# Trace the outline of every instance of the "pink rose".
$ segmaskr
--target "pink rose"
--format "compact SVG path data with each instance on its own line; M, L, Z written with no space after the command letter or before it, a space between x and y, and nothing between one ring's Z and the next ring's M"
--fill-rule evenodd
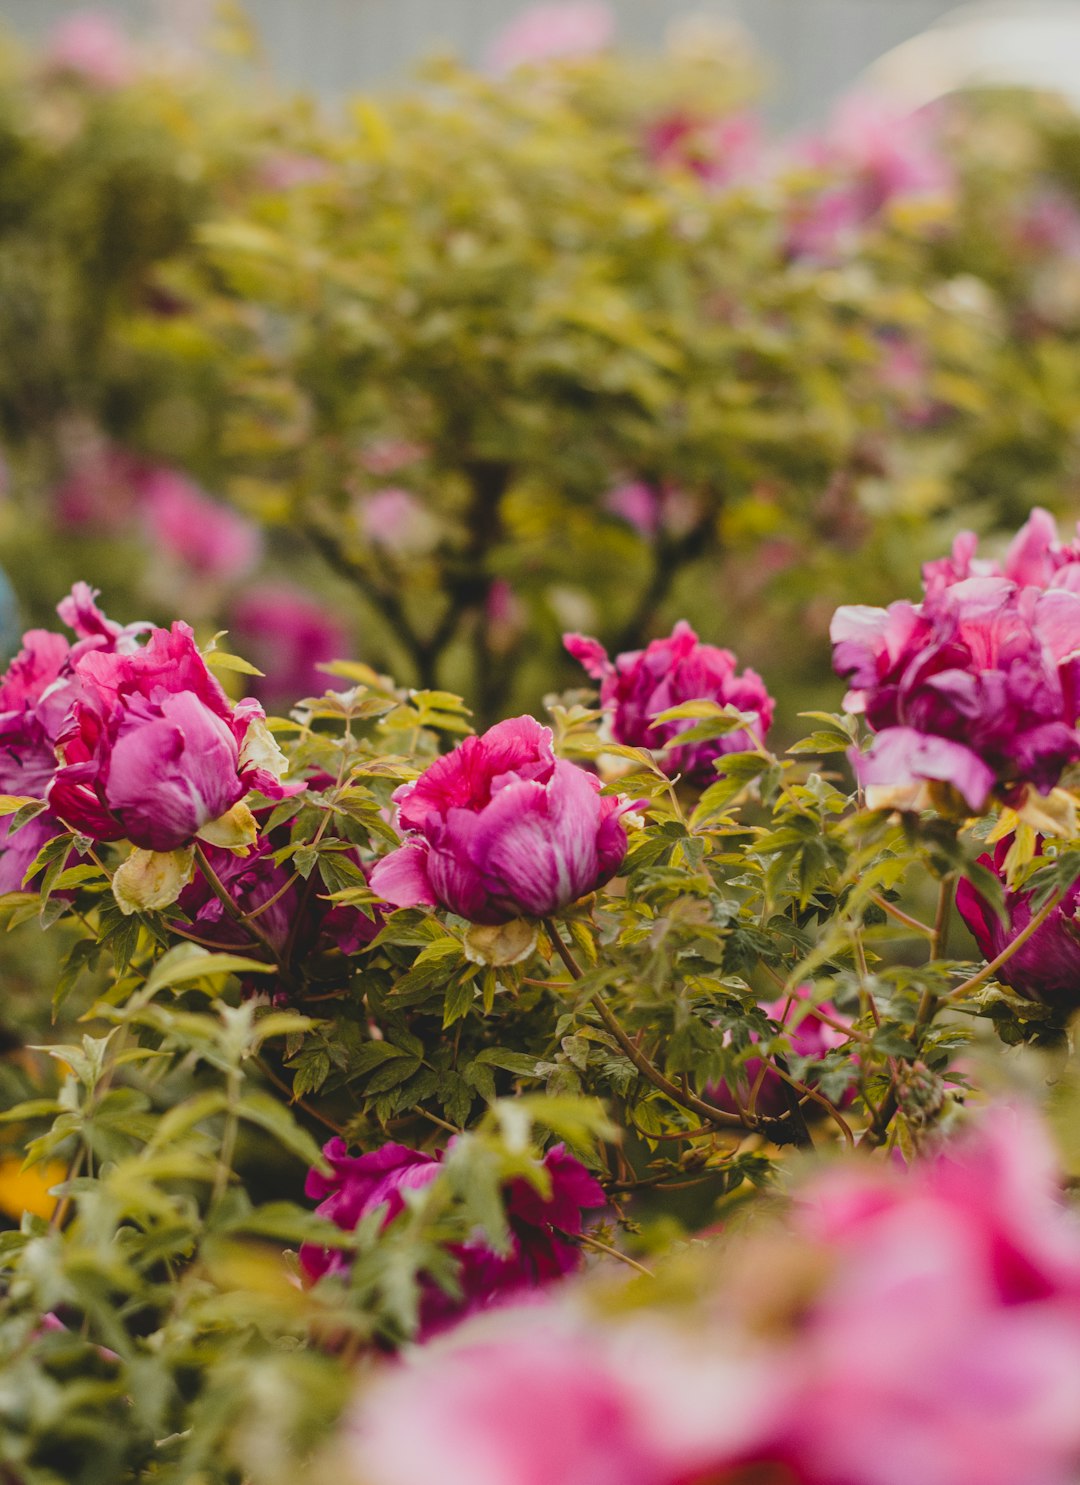
M395 791L399 827L410 832L404 844L375 865L371 887L394 906L440 905L474 923L495 925L520 917L541 919L602 886L616 873L627 852L627 837L620 817L635 805L615 797L600 795L600 781L572 763L554 757L551 731L525 715L499 723L480 737L470 737L430 766L418 780Z

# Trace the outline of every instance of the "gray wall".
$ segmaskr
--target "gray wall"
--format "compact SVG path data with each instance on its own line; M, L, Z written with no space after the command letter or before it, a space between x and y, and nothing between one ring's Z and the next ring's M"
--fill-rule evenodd
M619 41L634 46L658 46L670 22L696 14L736 20L752 35L771 68L771 110L779 123L793 123L814 118L875 58L954 8L941 0L611 0L618 17ZM329 98L401 76L414 60L433 49L448 46L477 62L491 37L527 0L247 0L246 10L255 21L279 78ZM26 36L39 35L72 7L63 0L0 0L0 18ZM151 26L167 8L193 19L210 0L97 0L97 8L112 9L142 28Z

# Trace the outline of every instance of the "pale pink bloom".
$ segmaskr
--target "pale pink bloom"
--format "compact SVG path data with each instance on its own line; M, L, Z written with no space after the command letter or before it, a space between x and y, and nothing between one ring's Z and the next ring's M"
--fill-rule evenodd
M485 606L486 637L489 649L496 654L504 654L511 648L520 636L527 623L527 612L524 604L505 579L496 579L490 586Z
M119 446L92 439L87 448L81 450L53 491L53 501L59 521L64 525L74 527L93 527L108 530L127 525L138 502L143 483L152 471L152 465Z
M140 481L143 520L150 542L156 553L169 556L197 576L229 581L242 577L256 565L262 553L262 539L258 528L247 518L210 498L185 476L170 468L158 467L147 472Z
M330 168L327 162L317 156L293 151L280 150L267 157L261 164L259 171L259 182L270 190L286 190L323 181L330 175Z
M74 12L55 27L46 42L45 61L55 71L75 74L91 85L104 90L118 89L131 84L137 73L137 56L132 43L114 16L107 11L85 10Z
M643 537L649 539L655 536L659 528L660 518L660 499L654 488L641 481L631 481L619 485L609 492L602 503L608 511L631 525Z
M358 506L358 518L362 533L371 544L399 556L419 555L430 550L437 540L438 528L435 519L420 500L410 492L400 488L385 488L365 497Z
M537 4L524 11L501 32L488 51L488 64L493 72L506 73L520 66L569 58L590 56L607 49L614 41L615 19L612 9L600 0L565 0L565 3Z
M427 453L425 446L399 438L385 438L371 443L363 451L360 457L363 465L370 473L381 476L388 476L425 458Z

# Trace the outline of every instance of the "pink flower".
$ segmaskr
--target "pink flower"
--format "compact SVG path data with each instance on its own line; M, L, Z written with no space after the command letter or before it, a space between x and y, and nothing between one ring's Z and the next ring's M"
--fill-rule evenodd
M417 497L403 489L387 488L366 496L359 506L359 523L364 536L373 545L400 556L419 555L431 549L438 539L438 528L435 519Z
M399 438L385 438L367 445L360 456L364 468L377 476L389 476L424 459L428 451L424 445Z
M74 828L96 840L127 839L142 849L165 853L189 844L199 831L229 811L251 788L278 799L288 792L277 776L282 761L263 726L263 709L252 699L233 707L197 649L190 626L177 621L170 631L154 628L145 647L129 654L92 652L79 657L72 669L87 693L73 705L57 737L57 752L63 761L47 791L50 807Z
M45 60L52 69L77 75L91 85L103 90L119 89L131 83L137 74L137 59L132 43L111 14L103 11L85 10L74 12L55 27L46 43Z
M60 617L77 635L74 645L64 635L42 630L31 630L23 636L23 647L0 680L0 793L43 799L57 770L55 743L71 706L88 693L74 671L78 660L94 651L128 653L136 646L141 624L125 629L109 620L95 607L93 591L80 582L59 606ZM13 834L7 820L0 848L0 892L20 891L23 877L43 845L64 828L54 813L47 810Z
M492 71L505 74L520 66L596 54L608 48L614 39L615 23L614 15L609 5L593 0L579 0L575 3L537 4L524 11L501 32L489 49L488 64Z
M334 615L307 594L283 584L268 584L249 589L239 597L231 612L231 632L238 649L265 673L262 678L251 678L250 687L254 695L267 707L287 707L304 697L322 694L333 681L317 667L346 655L350 648L349 636Z
M718 189L754 179L762 165L762 142L760 121L751 113L738 113L721 117L701 118L684 112L676 111L661 118L648 129L645 139L646 153L655 164L666 167L677 166L690 171L711 188Z
M92 440L88 447L81 451L69 471L56 487L53 499L60 523L73 527L93 527L109 531L126 526L137 506L143 482L152 472L152 467L142 459L117 446Z
M790 1045L789 1060L821 1061L832 1050L848 1043L851 1037L837 1026L826 1023L809 1009L799 1017L803 1006L814 1006L814 986L808 983L799 986L791 997L784 997L762 1006L762 1010L788 1034ZM783 1079L773 1067L769 1065L758 1087L754 1106L756 1114L779 1118L788 1111L789 1103ZM708 1089L710 1099L732 1112L748 1105L750 1090L756 1086L763 1064L760 1058L750 1058L743 1064L738 1101L725 1082ZM819 1002L817 1008L832 1021L844 1020L830 1001ZM811 1087L817 1081L812 1072L802 1072L797 1062L790 1070ZM848 1088L839 1103L842 1108L855 1097L855 1089ZM813 1103L807 1106L807 1114L814 1113ZM757 1035L751 1032L751 1040L757 1041Z
M660 501L656 491L650 486L640 481L631 481L618 486L609 492L604 501L605 508L634 528L641 537L648 539L655 537L660 525Z
M475 923L495 925L520 917L541 919L602 886L616 873L627 852L627 837L620 817L635 805L621 798L600 795L600 781L572 763L554 758L551 731L525 715L499 723L480 737L467 737L455 750L430 765L420 779L395 791L399 827L410 832L404 845L377 863L370 878L373 889L394 906L439 905Z
M480 1235L450 1249L459 1262L460 1299L449 1296L430 1279L424 1279L421 1309L421 1335L429 1335L468 1314L564 1276L581 1266L581 1250L569 1240L583 1232L584 1212L605 1208L607 1198L595 1178L559 1144L545 1154L542 1164L551 1188L545 1197L528 1181L517 1177L506 1185L504 1199L510 1234L509 1252L497 1254ZM403 1191L428 1185L440 1172L442 1154L428 1155L394 1143L358 1157L349 1157L343 1139L334 1137L322 1151L334 1172L328 1178L312 1170L305 1185L308 1197L321 1201L315 1211L345 1231L353 1231L366 1216L382 1208L385 1226L404 1209ZM313 1282L328 1272L347 1273L350 1263L345 1254L308 1245L300 1249L300 1264Z
M852 683L844 705L864 714L877 735L869 751L852 759L870 807L921 808L928 802L927 787L935 782L951 786L973 812L983 811L993 790L1007 800L1016 799L1026 783L1046 794L1056 785L1066 765L1080 756L1080 738L1075 727L1080 689L1080 595L1060 589L1042 593L999 578L970 578L932 589L921 607L901 602L884 609L852 606L838 609L831 628L835 669Z
M737 675L735 656L728 650L701 643L688 624L679 621L669 638L651 642L645 650L622 653L612 661L598 641L578 634L564 635L564 645L594 679L601 681L600 696L602 706L611 712L612 733L617 743L656 749L694 724L685 720L655 724L653 719L666 710L692 700L705 700L753 714L757 742L761 742L769 730L775 705L760 676L750 668ZM745 730L739 730L708 741L681 745L664 753L661 764L670 775L680 774L698 785L714 781L717 763L726 753L744 751L757 745Z
M253 568L261 556L262 542L260 531L249 520L206 496L194 483L175 470L159 467L147 471L139 481L143 518L149 540L156 553L165 554L187 568L195 575L227 582L240 578Z
M1072 885L1061 903L1053 909L1047 921L998 969L996 978L1029 999L1069 1008L1080 1005L1080 881ZM1005 888L1006 923L1002 923L990 904L967 879L960 880L955 900L959 911L987 961L996 958L1029 924L1033 916L1034 890ZM997 843L993 854L980 855L978 863L997 874L1004 881L1004 861L1014 837L1007 837Z

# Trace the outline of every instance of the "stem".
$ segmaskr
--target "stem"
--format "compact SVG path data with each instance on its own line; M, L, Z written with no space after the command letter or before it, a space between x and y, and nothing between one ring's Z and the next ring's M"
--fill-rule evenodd
M932 939L934 937L935 929L903 911L883 896L875 891L869 891L868 896L870 901L895 920L919 934Z
M645 1079L677 1105L695 1113L712 1124L728 1128L744 1127L781 1135L780 1143L800 1143L799 1130L787 1119L757 1119L730 1113L681 1088L661 1073L630 1037L600 995L595 991L589 1002L596 1010L602 1022L620 1048ZM551 919L546 918L541 921L555 950L574 979L581 980L584 975Z
M935 918L929 946L929 957L931 961L939 959L943 956L945 950L952 904L955 878L951 872L942 879Z
M617 1259L646 1277L654 1278L655 1274L651 1270L614 1247L607 1244L587 1234L582 1233L577 1236L575 1241L580 1244L596 1251Z
M344 1128L312 1106L304 1099L295 1095L285 1080L279 1077L275 1072L262 1058L255 1056L252 1060L265 1077L280 1091L288 1096L290 1104L301 1109L312 1118L319 1122L336 1134L344 1135Z
M211 1196L211 1206L216 1206L226 1193L231 1175L239 1124L239 1101L242 1076L238 1068L229 1068L227 1083L227 1109L217 1169Z

